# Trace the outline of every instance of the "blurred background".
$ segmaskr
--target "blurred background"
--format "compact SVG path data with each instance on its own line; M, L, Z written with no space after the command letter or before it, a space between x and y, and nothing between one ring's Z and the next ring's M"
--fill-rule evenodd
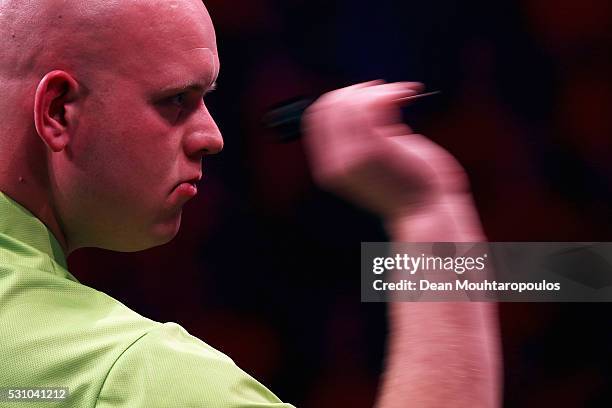
M80 250L69 259L72 271L82 282L110 294L143 315L161 321L175 321L206 342L224 352L284 400L300 407L372 407L383 365L386 336L385 304L360 304L359 260L360 242L388 240L377 218L317 189L311 181L301 143L275 144L260 119L272 105L297 96L312 96L356 82L373 79L421 81L443 94L425 99L405 109L406 119L414 128L450 150L466 168L487 236L492 241L612 241L612 3L608 0L423 1L361 0L206 0L216 26L222 67L218 90L207 101L225 137L225 151L204 161L205 177L199 196L186 205L182 230L171 244L138 254L115 254L98 250ZM609 304L516 304L500 305L505 368L505 407L605 407L612 403L612 329Z

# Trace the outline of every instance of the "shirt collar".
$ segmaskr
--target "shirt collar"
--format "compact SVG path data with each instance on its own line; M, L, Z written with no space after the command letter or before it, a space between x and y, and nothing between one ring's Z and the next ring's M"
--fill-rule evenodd
M4 193L0 191L0 234L6 235L19 243L28 247L27 249L36 251L45 254L52 260L59 265L68 278L75 279L67 271L66 257L61 246L55 237L42 221L35 217L32 213L9 197Z

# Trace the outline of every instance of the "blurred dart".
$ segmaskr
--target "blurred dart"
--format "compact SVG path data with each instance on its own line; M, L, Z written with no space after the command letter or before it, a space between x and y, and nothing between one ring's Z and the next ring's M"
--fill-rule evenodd
M262 123L266 128L271 129L274 136L273 141L280 143L287 143L301 138L301 123L302 117L307 108L317 99L313 98L297 97L273 106L262 118ZM409 101L439 94L442 92L440 91L429 92L397 99L399 101Z

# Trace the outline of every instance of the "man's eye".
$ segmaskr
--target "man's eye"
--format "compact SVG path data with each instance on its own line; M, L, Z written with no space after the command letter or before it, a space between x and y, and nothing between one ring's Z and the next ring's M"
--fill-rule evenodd
M168 96L155 103L155 106L160 115L170 123L176 123L186 112L190 110L191 99L189 94L186 92L182 92L171 96Z
M186 101L186 95L185 93L181 93L170 97L169 101L170 103L179 107L183 107Z

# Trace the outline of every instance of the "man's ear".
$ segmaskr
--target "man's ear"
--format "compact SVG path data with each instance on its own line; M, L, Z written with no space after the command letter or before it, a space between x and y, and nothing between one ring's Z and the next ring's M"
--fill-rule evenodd
M77 81L69 74L64 71L56 70L46 74L38 85L35 96L34 113L35 126L38 134L47 146L54 152L61 152L68 145L71 136L71 132L75 127L74 121L76 120L73 102L77 99L80 94L80 87Z

